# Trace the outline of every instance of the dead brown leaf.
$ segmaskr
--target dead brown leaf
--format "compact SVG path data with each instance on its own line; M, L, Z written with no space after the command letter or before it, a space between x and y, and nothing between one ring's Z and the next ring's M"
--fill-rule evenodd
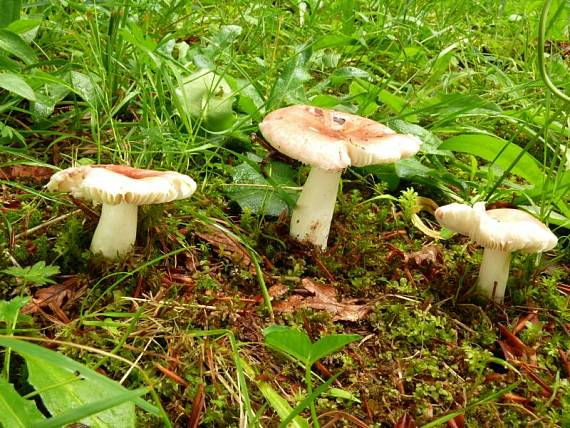
M200 383L197 391L194 397L192 404L192 409L188 419L187 428L196 428L199 426L202 414L204 409L205 403L205 385L202 383Z
M526 398L514 393L508 392L501 397L501 401L515 403L520 404L526 407L530 405L530 401Z
M59 284L55 284L47 287L41 288L35 293L31 301L22 309L22 313L26 314L43 313L44 309L49 309L57 318L61 322L66 323L71 322L63 310L63 308L67 305L77 300L83 294L85 287L78 288L80 282L77 277L72 277Z
M248 252L243 245L233 238L220 230L214 229L210 229L210 233L206 233L196 232L195 235L212 245L220 255L229 258L234 263L247 267L251 267L252 262Z
M535 354L535 350L531 348L522 342L519 338L509 331L506 327L501 324L498 325L500 334L511 347L515 355L519 356L526 355L530 357Z
M513 329L512 333L515 335L517 334L527 327L528 323L534 324L538 324L539 322L538 316L538 312L537 310L533 310L524 316L521 316L518 320Z
M559 355L562 362L562 365L566 374L566 378L570 378L570 364L568 356L568 353L562 350L563 349L558 349Z
M25 165L14 165L16 166L4 167L0 167L0 178L5 180L22 179L29 179L35 182L42 182L47 180L54 173L53 169L45 167Z
M268 289L268 293L270 297L275 298L282 296L288 292L290 288L282 284L277 284L272 286Z
M404 259L407 264L412 261L418 266L425 266L437 263L439 259L442 260L441 248L433 244L429 244L424 246L418 251L404 254Z
M372 308L369 304L356 304L357 300L349 300L339 301L337 297L336 289L329 285L319 284L314 282L307 278L302 279L302 287L311 294L307 297L296 294L285 300L274 305L274 310L278 312L291 312L301 308L307 308L319 310L324 310L332 314L334 321L358 321L366 317Z
M414 418L407 413L405 413L397 422L394 427L395 428L415 428L416 424Z
M447 422L447 428L464 428L466 427L464 414L460 414L455 417Z

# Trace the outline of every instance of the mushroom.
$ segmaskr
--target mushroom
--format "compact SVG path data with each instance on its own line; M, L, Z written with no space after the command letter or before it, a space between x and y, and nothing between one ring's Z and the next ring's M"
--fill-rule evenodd
M527 254L548 251L555 247L557 243L557 237L551 232L549 228L527 212L515 209L494 209L486 211L484 202L478 202L472 207L462 204L455 203L438 208L434 213L440 224L446 228L467 236L484 247L483 256L477 283L479 291L488 298L498 303L503 303L509 272L511 252L520 251Z
M391 163L412 156L419 150L421 141L414 136L398 134L386 126L366 118L343 112L304 105L295 105L274 111L265 117L259 127L266 140L279 151L312 167L292 214L290 234L298 240L310 242L324 250L327 246L327 241L341 175L343 170L350 166L362 166Z
M187 77L184 81L180 88L176 89L175 93L185 114L192 120L203 120L204 124L208 128L213 131L222 131L231 127L235 121L232 105L236 98L230 86L225 79L211 71L205 70L200 70Z
M54 174L46 186L48 190L55 191L68 192L74 197L91 201L102 204L101 216L92 240L91 249L92 253L100 253L107 258L113 258L124 255L133 247L136 237L138 205L163 203L191 196L196 189L196 183L188 176L175 172L168 172L140 169L118 165L92 165L67 168Z

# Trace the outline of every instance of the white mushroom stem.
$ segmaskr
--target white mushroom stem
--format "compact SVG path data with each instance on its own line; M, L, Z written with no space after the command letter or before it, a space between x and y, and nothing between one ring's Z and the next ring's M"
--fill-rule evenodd
M125 254L132 249L136 239L138 205L123 203L115 205L103 204L100 219L94 234L91 245L91 251L94 253L100 253L106 258L112 259Z
M327 241L334 210L342 170L326 170L313 166L304 185L296 206L292 214L290 232L292 236L301 241L307 241L324 250L327 246Z
M509 273L509 269L511 256L511 252L484 248L483 255L478 281L478 288L481 293L488 298L493 300L498 303L503 303L505 291Z

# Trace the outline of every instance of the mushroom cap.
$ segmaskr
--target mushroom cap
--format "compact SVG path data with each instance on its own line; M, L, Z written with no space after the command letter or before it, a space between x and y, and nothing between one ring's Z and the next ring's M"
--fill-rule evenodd
M515 209L494 209L485 211L484 203L480 202L471 206L455 203L440 207L436 210L435 215L441 225L453 231L468 236L483 247L506 252L519 251L526 253L531 253L547 251L555 247L557 243L557 238L549 228L529 213Z
M372 120L344 112L304 105L294 105L274 111L266 116L259 126L264 137L271 145L281 152L304 163L327 170L342 170L349 166L363 166L390 163L412 156L419 150L421 142L416 136L398 134L388 127Z
M75 197L99 203L114 205L124 203L138 205L161 203L187 198L193 194L197 187L195 182L188 176L175 172L169 171L165 172L140 169L118 165L92 165L67 168L54 174L47 185L48 190L66 192Z

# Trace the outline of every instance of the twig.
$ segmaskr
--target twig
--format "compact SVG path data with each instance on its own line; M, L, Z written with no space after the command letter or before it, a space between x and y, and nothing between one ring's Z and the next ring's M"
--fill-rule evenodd
M31 228L14 236L15 239L20 239L45 228L52 225L62 221L68 218L68 217L76 215L82 212L81 208L71 212L54 218L43 223L37 226Z

